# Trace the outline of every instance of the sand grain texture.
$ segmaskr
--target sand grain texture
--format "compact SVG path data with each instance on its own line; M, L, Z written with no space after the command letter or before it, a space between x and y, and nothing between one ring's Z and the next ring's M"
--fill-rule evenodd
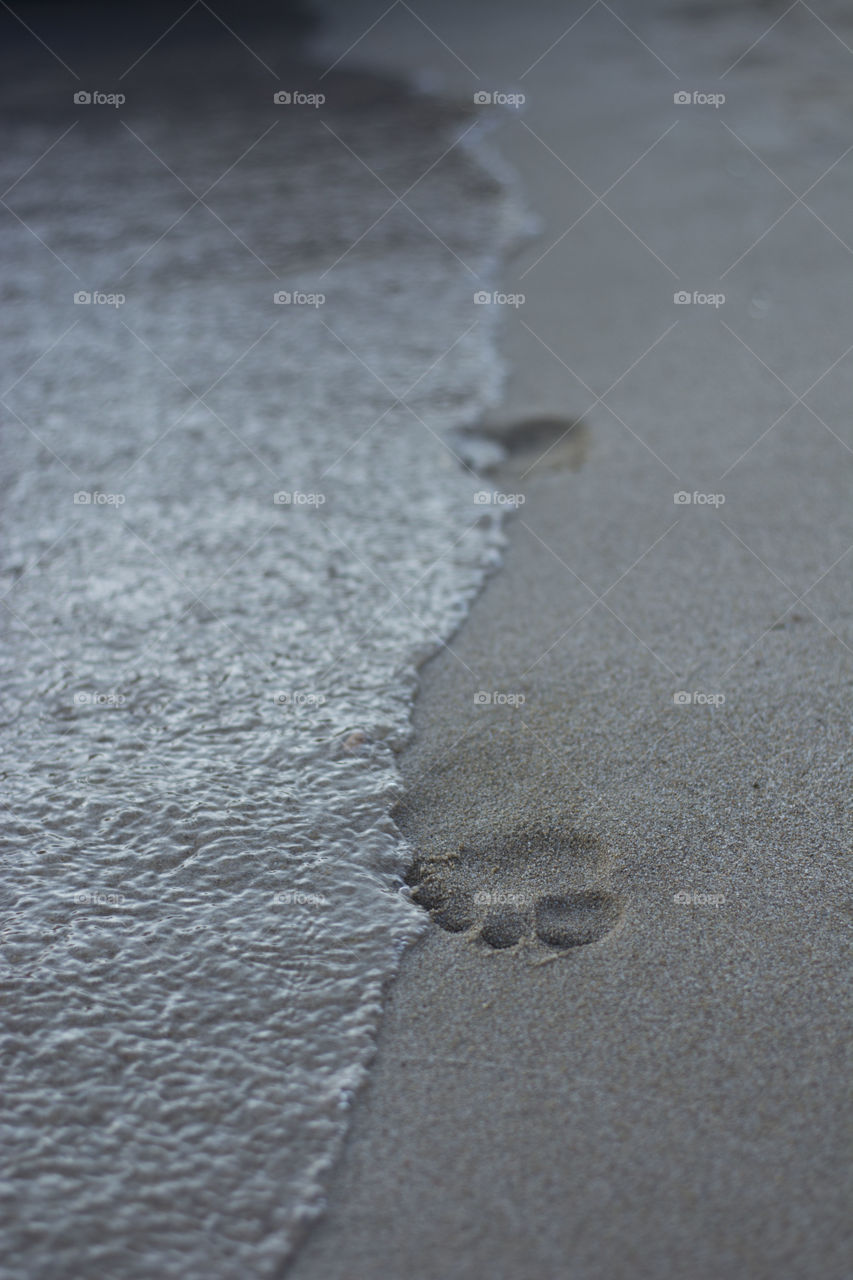
M840 1279L849 1273L849 1002L845 995L849 776L851 475L849 252L802 207L764 234L791 200L753 151L799 193L845 151L837 108L850 102L849 53L799 7L720 83L720 75L770 26L769 10L644 5L631 12L641 43L600 5L524 79L528 106L501 129L500 149L521 174L543 230L507 269L506 291L524 290L526 305L506 319L504 348L513 368L503 423L546 415L584 418L587 441L580 470L544 463L513 482L527 499L513 518L508 555L448 648L422 669L413 743L400 758L407 793L396 818L414 848L413 889L440 924L411 950L390 995L377 1058L330 1191L328 1212L291 1270L292 1280L362 1280L381 1275L599 1280ZM569 17L536 5L523 35L511 5L436 5L430 23L488 86L509 86L567 27ZM440 68L448 90L468 93L470 78L424 36L408 44L390 33L360 51L395 69ZM843 162L821 186L820 217L841 234L853 170ZM591 939L560 948L567 901L597 903ZM673 88L726 89L727 109L673 108ZM673 305L679 288L725 292L723 308ZM624 177L607 201L556 242L594 199L577 174L597 192ZM523 704L477 703L477 691L524 694ZM850 21L837 6L823 17L851 44ZM724 495L724 504L675 501L680 492ZM496 894L497 916L473 899Z

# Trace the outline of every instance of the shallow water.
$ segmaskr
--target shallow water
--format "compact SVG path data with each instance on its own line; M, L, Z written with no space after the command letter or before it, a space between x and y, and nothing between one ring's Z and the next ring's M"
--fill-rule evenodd
M6 610L2 910L5 1275L23 1278L273 1275L322 1197L322 1182L373 1049L384 986L423 919L399 885L407 853L387 812L400 792L393 751L407 739L417 663L453 632L498 548L497 526L472 501L472 484L441 438L478 415L501 382L485 310L471 304L474 289L488 286L512 217L508 195L463 146L455 148L406 199L357 240L394 200L373 173L401 192L469 125L424 100L287 117L165 80L155 102L137 101L113 116L26 112L1 164L4 189L43 156L10 192L3 283ZM326 295L323 304L273 302L279 290ZM78 290L124 295L123 304L73 302ZM198 205L192 201L242 156ZM43 155L75 117L78 126Z

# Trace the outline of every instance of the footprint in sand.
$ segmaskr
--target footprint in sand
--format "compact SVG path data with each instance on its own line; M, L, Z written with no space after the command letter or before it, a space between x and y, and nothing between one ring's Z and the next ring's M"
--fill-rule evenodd
M463 935L494 950L546 947L558 953L601 941L616 928L624 916L624 899L606 887L610 859L599 840L579 832L523 826L476 847L462 847L452 858L416 858L406 877L413 901L430 912L431 918L447 932Z
M482 423L471 433L462 431L456 443L460 454L475 470L503 473L507 480L513 477L517 479L563 469L578 470L587 458L590 446L590 432L582 420L552 414L503 422ZM478 449L466 448L466 441L473 439L481 446L485 443L499 450L501 462L492 461Z

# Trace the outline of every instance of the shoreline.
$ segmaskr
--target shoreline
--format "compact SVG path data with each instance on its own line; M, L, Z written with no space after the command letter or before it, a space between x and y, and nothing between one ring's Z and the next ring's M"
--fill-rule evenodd
M375 1044L385 987L423 919L397 890L406 854L388 814L400 791L393 750L407 739L415 663L458 623L494 555L494 529L478 527L469 485L440 435L480 412L496 368L491 346L470 321L470 291L456 263L405 211L392 212L377 172L400 186L420 181L412 203L425 221L442 224L460 255L485 272L501 209L498 187L452 145L466 113L446 104L416 100L403 78L323 69L295 58L279 25L262 47L272 71L199 8L172 42L90 41L77 29L72 88L32 38L0 95L17 126L5 165L16 214L9 241L5 342L14 381L6 408L10 546L5 565L12 602L6 766L10 798L3 954L11 1020L3 1038L12 1184L7 1197L6 1257L30 1276L87 1274L95 1257L104 1276L275 1274L316 1207ZM124 66L128 76L109 105L101 89ZM274 83L300 90L302 102L275 101ZM445 162L420 183L427 151Z
M847 845L844 693L853 681L843 559L853 540L847 498L850 470L843 384L824 386L820 427L801 406L766 433L789 401L765 370L779 370L792 387L806 388L846 346L833 276L850 270L822 241L810 260L785 233L763 243L757 268L727 277L725 317L680 310L658 258L678 261L683 278L713 281L755 235L736 211L763 197L757 229L772 222L771 200L718 124L693 117L657 157L657 221L648 218L649 186L625 184L618 217L653 243L651 254L602 215L549 250L576 210L560 163L538 148L540 139L599 190L623 101L636 103L636 131L618 141L611 180L672 123L666 81L631 44L595 31L589 62L543 63L536 102L501 134L502 155L520 172L543 233L507 264L506 291L525 290L525 310L504 323L502 355L510 370L505 406L489 427L550 415L568 425L580 414L585 443L568 460L552 449L535 469L518 453L486 488L516 485L526 498L510 522L504 564L487 582L450 645L420 668L412 741L398 759L406 790L396 818L421 865L409 879L436 924L405 955L389 995L375 1059L328 1193L329 1208L287 1270L288 1280L364 1280L380 1274L517 1277L532 1272L607 1280L694 1276L841 1280L851 1265L844 1230L847 1178L842 1125L847 1054L835 1028L843 1021L843 852ZM732 129L751 138L762 126L763 99L793 65L792 31L742 83ZM806 145L793 101L777 92L774 166L796 166ZM479 56L495 83L511 84L503 7ZM702 27L718 60L750 32L735 14ZM596 76L622 88L577 135L571 105L590 100ZM441 28L467 62L476 60L466 40L477 14ZM837 227L850 181L847 176L822 213ZM759 303L761 280L775 281L770 326ZM725 494L723 504L678 501L692 492ZM502 919L491 922L476 893L489 894ZM831 155L842 141L821 136L813 148ZM810 339L797 345L802 311L810 317ZM631 304L607 312L602 302L624 297ZM824 100L845 91L829 78ZM505 698L478 705L479 691Z

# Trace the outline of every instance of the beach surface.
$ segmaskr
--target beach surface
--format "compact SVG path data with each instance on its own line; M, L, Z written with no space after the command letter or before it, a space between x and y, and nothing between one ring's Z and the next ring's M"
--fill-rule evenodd
M853 680L851 436L853 254L846 228L853 186L849 120L853 23L840 7L793 6L778 23L766 7L644 4L619 17L603 2L568 14L558 5L480 4L431 6L428 29L396 5L343 60L410 74L445 94L525 94L524 104L481 108L542 225L506 267L503 335L511 375L504 405L482 427L510 444L505 462L482 482L491 504L515 494L506 558L447 647L421 669L413 741L399 757L406 792L394 815L412 850L411 890L434 924L409 951L391 990L370 1080L357 1102L344 1154L328 1186L328 1208L288 1273L290 1280L566 1277L583 1280L741 1277L838 1280L849 1274L849 960L849 706ZM329 60L361 38L369 19L340 7L324 37Z

